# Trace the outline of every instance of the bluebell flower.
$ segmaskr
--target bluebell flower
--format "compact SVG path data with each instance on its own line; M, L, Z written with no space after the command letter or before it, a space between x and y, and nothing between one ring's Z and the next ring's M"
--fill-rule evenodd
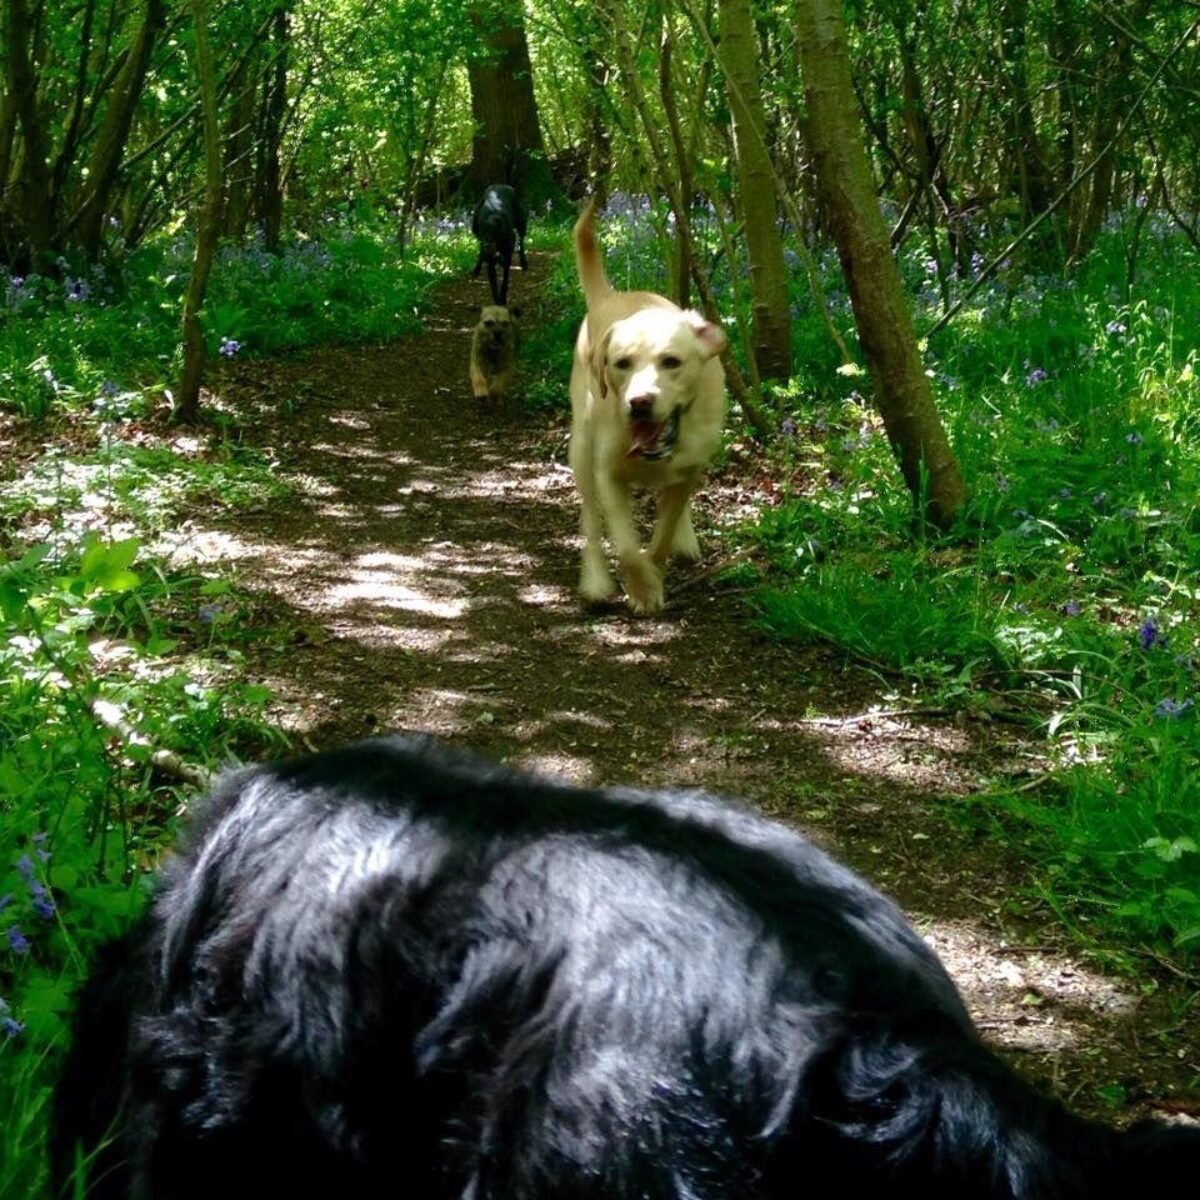
M0 1028L9 1039L17 1038L24 1031L25 1027L24 1023L20 1022L9 1016L4 1016L0 1021Z
M9 893L0 897L0 912L4 911L7 908L14 902L14 898L13 894Z
M792 417L787 417L781 423L780 430L785 436L794 437L797 433L797 425L795 421Z
M1147 617L1139 628L1139 639L1143 651L1148 651L1155 645L1165 641L1153 618Z
M198 615L199 619L202 624L212 624L223 611L223 606L219 603L215 602L199 606Z
M1063 605L1063 610L1066 615L1074 617L1079 616L1082 610L1079 602L1075 601L1069 601Z
M1127 434L1125 439L1129 444L1134 445L1141 444L1142 440L1142 436L1135 431Z
M1072 493L1071 489L1065 486L1060 489L1058 494L1060 498L1066 499L1071 497Z
M1094 495L1092 499L1093 506L1099 508L1104 506L1108 499L1108 493L1102 490Z
M223 338L218 352L223 356L231 358L237 354L242 347L242 343L230 338Z
M52 919L57 911L53 901L49 898L47 894L43 893L43 895L33 900L32 907L36 914L40 917L46 920Z
M1044 381L1048 378L1048 373L1042 368L1038 367L1030 370L1026 377L1026 382L1028 386L1032 386Z
M14 865L17 871L25 878L27 882L32 882L34 878L34 866L32 861L27 854L22 854Z
M1194 701L1190 698L1181 703L1171 698L1164 698L1156 705L1154 714L1157 719L1176 719L1192 707Z
M14 925L10 927L7 933L10 949L15 953L21 955L29 954L31 947L31 943L18 926Z

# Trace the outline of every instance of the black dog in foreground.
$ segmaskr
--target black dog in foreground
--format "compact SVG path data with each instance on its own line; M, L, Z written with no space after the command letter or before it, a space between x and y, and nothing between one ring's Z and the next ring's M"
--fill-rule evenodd
M482 198L473 215L472 230L480 244L479 255L471 276L477 278L486 262L490 289L494 305L507 305L508 284L514 247L518 248L520 264L523 270L528 268L524 245L527 228L527 214L514 188L506 184L495 184L487 187ZM498 268L503 273L498 281Z
M919 1200L1063 1200L1194 1194L1200 1175L1200 1132L1145 1123L1122 1133L1074 1117L1023 1082L981 1044L948 974L890 901L792 831L702 794L579 789L490 765L422 740L393 737L235 774L219 785L163 879L147 922L103 958L80 1002L76 1042L58 1091L53 1149L60 1188L74 1160L115 1127L119 1137L93 1161L94 1195L144 1200L415 1197L419 1200Z

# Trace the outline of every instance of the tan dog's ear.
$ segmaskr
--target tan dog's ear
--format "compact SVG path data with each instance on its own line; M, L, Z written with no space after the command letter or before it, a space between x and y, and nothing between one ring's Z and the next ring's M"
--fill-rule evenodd
M721 326L709 321L700 313L694 310L688 310L683 313L685 319L695 334L705 353L706 358L718 355L726 349L728 344L727 338Z
M608 350L612 331L610 326L592 349L590 361L591 374L597 385L599 398L604 398L607 394L608 388L606 371Z

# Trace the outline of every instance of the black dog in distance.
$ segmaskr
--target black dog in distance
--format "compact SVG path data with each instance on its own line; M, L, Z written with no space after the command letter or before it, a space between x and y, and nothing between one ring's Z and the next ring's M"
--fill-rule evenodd
M487 187L473 215L472 230L479 241L479 255L471 276L477 278L486 262L490 289L494 305L507 305L509 277L514 248L518 249L520 266L524 269L528 268L524 245L527 228L527 214L514 188L506 184L494 184Z
M215 790L162 879L148 919L103 956L80 1001L76 1041L57 1094L53 1153L58 1194L69 1195L72 1162L116 1128L118 1137L92 1161L93 1196L149 1200L393 1200L1098 1200L1195 1195L1200 1173L1200 1132L1144 1123L1122 1133L1075 1117L1025 1083L982 1045L945 970L891 902L794 832L706 794L580 789L491 765L420 739L390 738L229 775Z

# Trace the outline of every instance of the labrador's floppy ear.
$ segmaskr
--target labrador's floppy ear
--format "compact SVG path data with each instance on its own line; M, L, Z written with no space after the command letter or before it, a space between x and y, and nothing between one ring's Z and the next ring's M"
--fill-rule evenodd
M612 331L610 326L604 333L592 349L590 360L590 366L592 377L596 384L599 398L605 398L608 390L606 369L608 352Z
M685 319L695 334L703 349L706 357L712 357L721 353L727 348L728 341L723 328L719 325L709 321L697 310L688 310L683 313Z

